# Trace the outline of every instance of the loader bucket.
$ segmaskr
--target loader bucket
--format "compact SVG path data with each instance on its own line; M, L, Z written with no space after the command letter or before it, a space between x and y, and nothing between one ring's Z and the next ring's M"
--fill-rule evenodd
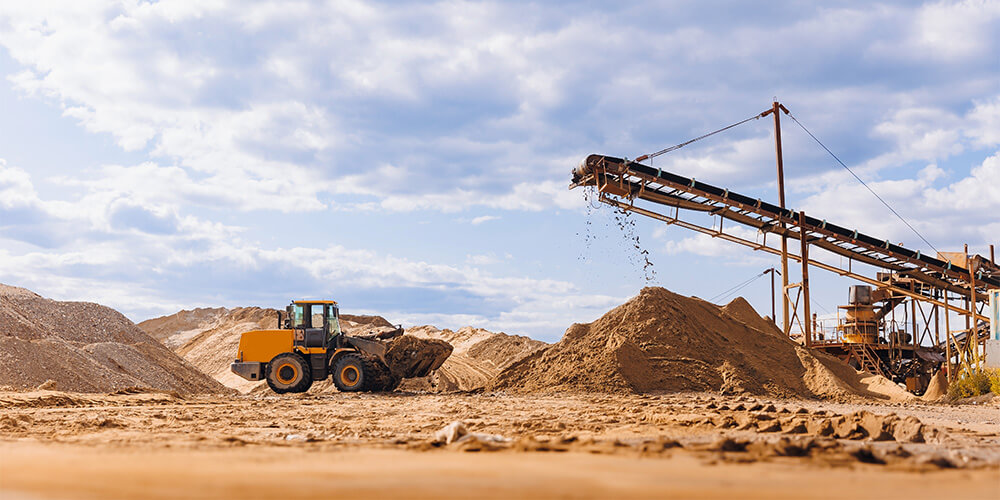
M393 375L399 378L414 378L427 376L434 370L440 368L453 351L453 347L444 340L420 338L408 335L402 335L389 342L385 354L384 359Z
M362 352L372 355L384 360L385 355L388 347L382 342L354 337L346 337L346 343Z

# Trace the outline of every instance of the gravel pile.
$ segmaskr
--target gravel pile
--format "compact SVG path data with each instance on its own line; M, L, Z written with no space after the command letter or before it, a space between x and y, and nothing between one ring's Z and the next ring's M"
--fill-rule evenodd
M487 389L514 392L540 392L563 391L602 392L716 391L726 394L758 394L782 397L816 397L848 400L859 397L887 399L913 399L889 380L865 380L868 375L856 371L835 359L792 342L764 320L740 297L723 308L697 298L681 296L659 287L647 287L637 296L607 313L593 323L572 325L559 342L536 352L505 370L489 385Z
M0 384L18 389L32 389L52 380L58 390L78 392L109 392L135 388L171 391L182 393L210 393L225 392L224 387L172 352L115 310L94 303L53 301L21 288L0 284Z
M442 330L432 326L420 326L407 329L407 335L445 341L455 347L451 355L435 373L428 377L404 380L400 387L403 390L433 392L468 391L483 388L504 369L547 345L546 343L523 336L513 335L467 326L454 330L446 329Z

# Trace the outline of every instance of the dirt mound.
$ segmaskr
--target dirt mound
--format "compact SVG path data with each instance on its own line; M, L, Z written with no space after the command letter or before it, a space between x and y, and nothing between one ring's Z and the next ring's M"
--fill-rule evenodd
M685 297L658 287L642 289L640 294L592 323L571 325L561 341L535 353L505 370L487 388L515 392L562 391L634 392L674 391L719 391L723 393L765 394L782 397L850 398L860 396L890 399L889 395L871 389L872 383L863 383L861 374L830 357L802 347L779 334L740 298L723 308L696 298Z
M391 328L395 326L381 316L369 315L357 315L343 314L339 316L343 328L345 321L350 326L358 328Z
M277 328L277 314L275 310L256 307L242 307L233 309L218 317L211 323L202 325L203 330L191 337L184 344L177 347L175 351L200 369L225 385L243 392L261 383L248 381L231 372L230 365L236 357L240 336L246 331Z
M432 326L419 326L407 329L407 335L444 340L454 347L453 353L437 371L429 377L405 380L401 386L402 390L421 391L444 391L475 390L485 386L504 369L548 344L527 337L493 332L483 329L466 326L454 331L448 329L442 330Z
M181 393L208 393L225 391L224 387L183 360L113 309L93 303L56 301L44 298L22 288L0 285L0 384L20 389L31 389L51 381L61 390L76 392L105 392L131 388L140 388L173 391Z
M766 333L771 333L779 336L783 335L781 329L774 323L761 317L746 300L741 297L737 297L728 304L720 309L722 313L745 324L750 327Z
M203 325L212 323L229 311L225 308L199 308L192 310L186 310L167 316L151 319L141 322L137 325L157 340L171 348L179 347L202 330Z
M32 298L41 298L41 296L24 288L4 284L0 283L0 297L9 297Z
M949 384L946 376L944 370L938 370L931 379L927 389L921 397L922 400L927 401L938 401L946 398L947 396Z

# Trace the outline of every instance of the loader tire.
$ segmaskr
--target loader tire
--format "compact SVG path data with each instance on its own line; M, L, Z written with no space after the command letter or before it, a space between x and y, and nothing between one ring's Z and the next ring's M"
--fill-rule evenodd
M277 356L267 365L266 375L267 385L277 394L291 393L299 393L307 391L312 385L311 369L303 357L294 353L284 353Z
M346 354L339 358L333 365L333 381L338 390L342 392L356 392L368 390L373 381L373 368L360 356L356 354Z
M398 388L402 381L402 379L394 376L392 376L389 382L384 386L383 385L382 391L387 392L393 392Z
M362 355L363 360L372 375L369 379L369 383L366 390L370 392L391 392L397 388L401 381L401 379L393 375L389 368L378 357L367 355Z

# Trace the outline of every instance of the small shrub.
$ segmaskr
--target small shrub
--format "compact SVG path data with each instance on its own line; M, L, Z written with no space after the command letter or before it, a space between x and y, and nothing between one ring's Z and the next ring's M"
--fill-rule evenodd
M990 383L990 390L995 394L1000 395L1000 369L988 369L987 373Z
M989 374L984 370L979 370L978 372L972 373L965 372L949 386L948 393L952 399L958 399L982 395L991 392L991 375L1000 382L1000 376L993 374L991 369ZM1000 389L1000 384L998 384L998 389Z

